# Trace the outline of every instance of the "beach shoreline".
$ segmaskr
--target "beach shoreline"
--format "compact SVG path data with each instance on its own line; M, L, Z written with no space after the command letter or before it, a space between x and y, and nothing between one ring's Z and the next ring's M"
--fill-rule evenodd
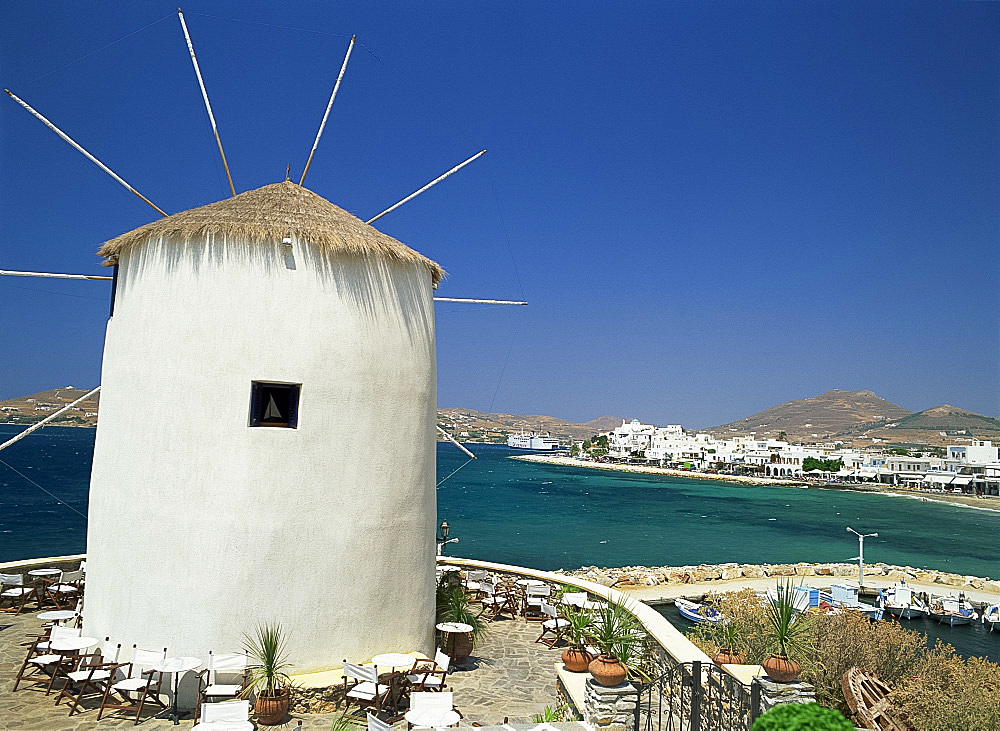
M818 484L800 480L706 473L650 466L630 465L584 461L570 457L554 455L531 454L527 455L512 455L510 459L560 466L654 475L721 482L750 486L774 486L847 491L933 502L996 512L1000 512L1000 499L974 496L921 492L893 487L889 485L873 485L840 483L832 484Z

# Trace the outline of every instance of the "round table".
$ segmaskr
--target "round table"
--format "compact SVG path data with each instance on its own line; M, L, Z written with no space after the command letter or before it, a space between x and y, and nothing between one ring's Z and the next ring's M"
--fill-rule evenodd
M525 587L536 586L543 586L547 583L543 581L535 579L520 579L515 582L517 585Z
M99 639L91 637L81 636L69 637L50 641L49 645L49 649L58 653L67 653L78 652L94 646L99 643Z
M167 718L173 720L174 725L179 725L180 712L178 711L177 700L179 681L180 676L185 672L197 668L202 664L202 660L196 657L190 656L182 656L176 657L166 658L150 666L158 672L165 673L171 673L174 677L174 686L173 701L171 711Z
M450 726L458 724L460 717L456 711L450 709L436 708L427 708L425 709L409 710L404 715L404 719L412 725L431 728L437 728Z
M378 667L384 667L393 668L402 667L411 668L416 659L413 656L402 653L384 653L372 657L372 664Z
M71 610L49 610L36 615L36 618L43 621L54 621L58 622L76 617L77 613Z
M41 578L45 577L58 575L62 573L61 569L49 568L43 568L27 571L28 575Z
M456 653L456 644L460 636L471 636L474 628L470 625L464 623L452 622L436 624L436 629L445 635L442 642L445 653L457 664L462 665L466 662L468 654L472 648L472 644L471 639L463 649Z

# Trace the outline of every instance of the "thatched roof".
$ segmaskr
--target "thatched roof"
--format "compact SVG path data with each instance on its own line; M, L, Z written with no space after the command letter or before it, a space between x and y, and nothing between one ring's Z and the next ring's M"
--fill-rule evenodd
M438 264L307 189L287 180L242 193L235 197L178 213L155 221L105 242L98 251L99 256L114 257L153 238L172 236L188 241L211 236L221 236L256 243L275 244L290 236L329 251L354 255L375 256L423 265L431 272L433 283L437 284L445 273Z

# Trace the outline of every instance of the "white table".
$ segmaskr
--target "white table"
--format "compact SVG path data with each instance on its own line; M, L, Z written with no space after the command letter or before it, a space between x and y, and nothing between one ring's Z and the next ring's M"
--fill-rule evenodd
M520 579L515 582L517 585L525 587L538 586L543 586L547 584L544 581L535 579Z
M413 656L402 653L384 653L372 657L372 664L378 667L384 667L393 668L402 667L411 668L416 659Z
M180 713L177 706L177 696L180 676L185 672L198 668L202 664L202 660L196 657L190 656L169 657L150 666L158 672L173 674L174 680L174 686L173 701L171 711L167 718L173 720L174 725L179 725L179 721Z
M441 623L436 625L436 629L444 633L469 633L473 631L473 627L467 624L455 622L450 622L446 623Z
M70 610L50 610L36 615L37 619L44 621L51 621L60 622L64 620L71 619L77 616L77 612Z
M49 644L49 649L60 654L65 653L72 653L81 651L97 645L99 643L99 639L91 637L81 636L52 640Z
M58 575L62 573L61 569L49 568L43 568L39 569L35 569L27 572L29 576L37 577L41 578Z
M404 715L404 719L411 724L415 726L434 728L446 727L458 724L460 717L456 711L450 709L438 708L426 708L428 709L409 710Z

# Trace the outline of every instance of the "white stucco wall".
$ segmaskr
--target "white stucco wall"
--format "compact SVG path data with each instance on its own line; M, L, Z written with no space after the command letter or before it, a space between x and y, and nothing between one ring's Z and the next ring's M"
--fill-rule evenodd
M436 361L431 275L416 265L329 255L296 241L293 247L216 243L152 242L121 257L114 315L107 325L101 409L91 480L85 634L180 655L239 650L244 633L263 621L279 621L287 632L289 656L297 672L318 670L386 651L433 651L434 582ZM252 380L302 383L297 429L248 427Z

